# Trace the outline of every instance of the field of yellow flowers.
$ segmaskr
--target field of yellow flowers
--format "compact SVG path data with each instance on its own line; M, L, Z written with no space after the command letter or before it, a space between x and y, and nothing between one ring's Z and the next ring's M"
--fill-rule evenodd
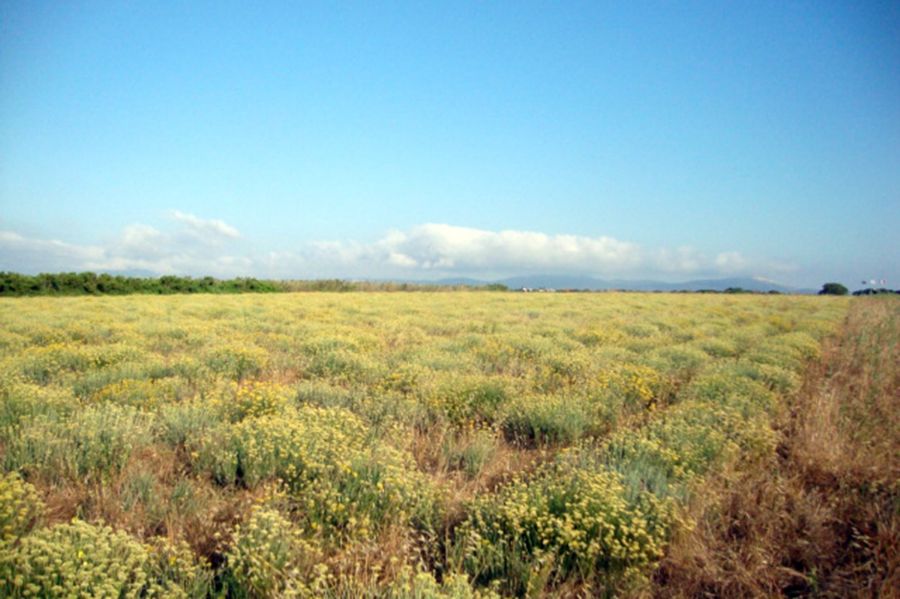
M675 534L694 525L684 508L706 479L725 469L771 455L777 443L773 423L798 388L804 368L845 317L850 301L842 298L665 294L530 294L460 292L452 293L288 293L279 295L43 298L1 299L0 309L0 596L158 597L470 597L615 594L639 591Z

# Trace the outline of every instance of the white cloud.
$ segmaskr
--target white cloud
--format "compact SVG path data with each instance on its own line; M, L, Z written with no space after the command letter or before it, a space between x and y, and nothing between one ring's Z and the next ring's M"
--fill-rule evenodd
M209 243L218 243L223 240L240 238L240 234L237 229L221 220L215 219L203 219L191 214L185 213L178 210L172 210L171 215L172 219L184 225L182 229L182 233L192 236L201 241Z
M715 259L715 265L724 272L738 272L743 270L748 266L748 262L739 252L733 251L718 253Z
M105 245L78 245L60 241L27 238L13 231L0 231L0 269L24 272L73 271L87 270L102 271L147 271L163 274L212 274L218 276L233 276L240 271L253 272L254 262L249 257L232 255L228 246L241 237L237 229L220 220L206 220L177 210L170 213L177 226L166 232L145 224L133 224L125 227L117 237Z
M663 248L649 253L644 263L652 267L653 271L659 273L682 273L686 275L704 270L708 265L708 261L701 251L689 246L683 246L675 248Z
M497 272L548 271L579 271L586 272L619 271L638 264L640 260L640 249L636 245L606 237L593 238L569 235L549 235L537 232L507 230L496 232L477 229L430 223L414 227L407 232L392 232L371 246L369 253L377 259L383 254L387 261L398 266L438 272Z
M9 231L0 231L0 269L7 270L26 270L32 272L65 271L74 270L73 265L84 264L102 257L104 253L103 248L95 246L84 246L72 244L56 240L47 240L27 238L15 232Z
M28 239L13 231L0 231L0 269L26 272L72 270L142 270L165 274L268 277L273 278L365 277L378 278L438 278L444 276L468 276L490 278L521 274L571 274L623 278L653 277L672 278L745 274L762 268L769 273L779 272L777 265L755 262L732 250L709 256L691 247L648 248L606 236L551 235L542 232L509 230L493 231L435 223L422 224L404 231L392 230L373 242L343 241L319 241L306 243L292 251L248 252L238 229L220 220L203 218L174 210L170 214L174 226L163 230L140 223L125 227L113 241L104 245L81 246L54 240Z
M111 249L111 253L124 258L141 259L147 260L159 258L165 256L169 250L171 242L170 236L165 234L151 226L139 224L127 226Z
M404 253L396 252L390 252L387 259L388 264L395 265L393 266L407 267L411 268L417 266L417 261Z

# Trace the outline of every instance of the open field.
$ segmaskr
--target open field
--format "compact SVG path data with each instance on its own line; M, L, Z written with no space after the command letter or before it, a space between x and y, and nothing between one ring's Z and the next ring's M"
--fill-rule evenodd
M415 597L758 594L827 591L832 582L877 592L896 566L898 301L894 299L644 294L525 294L460 292L137 297L29 298L0 300L0 460L0 595L27 596L358 596ZM789 515L795 541L843 543L835 521L890 522L888 530L860 532L851 540L871 546L835 563L777 553L788 546L771 520ZM728 541L743 500L755 489L773 505L757 510L770 529L734 541ZM802 528L811 513L823 514L828 488L842 502L820 520L822 537Z

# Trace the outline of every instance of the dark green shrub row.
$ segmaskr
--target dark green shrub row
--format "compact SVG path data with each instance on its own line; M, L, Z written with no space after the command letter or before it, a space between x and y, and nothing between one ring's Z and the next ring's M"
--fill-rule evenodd
M157 278L131 277L88 272L76 273L44 273L32 276L9 272L0 272L0 296L21 296L54 295L70 296L85 295L168 294L191 293L219 293L276 292L286 290L281 283L250 278L239 278L223 280L208 277L196 278L170 275Z

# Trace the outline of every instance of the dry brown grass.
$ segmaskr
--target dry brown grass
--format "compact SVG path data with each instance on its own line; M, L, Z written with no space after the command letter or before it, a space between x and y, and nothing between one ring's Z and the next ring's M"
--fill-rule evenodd
M102 521L145 540L164 535L172 540L185 540L197 555L215 565L223 560L236 524L241 521L256 497L266 490L233 489L224 493L205 477L184 476L182 460L176 459L174 450L155 444L132 454L125 468L110 480L91 484L75 481L61 484L35 479L45 502L45 520L48 525L69 521L75 517L90 521Z
M776 456L766 462L748 465L710 481L697 493L690 508L698 526L677 536L653 578L652 595L662 597L764 597L769 596L900 597L900 367L900 302L893 298L856 299L841 333L827 343L822 359L810 368L803 387L781 427L782 440Z

